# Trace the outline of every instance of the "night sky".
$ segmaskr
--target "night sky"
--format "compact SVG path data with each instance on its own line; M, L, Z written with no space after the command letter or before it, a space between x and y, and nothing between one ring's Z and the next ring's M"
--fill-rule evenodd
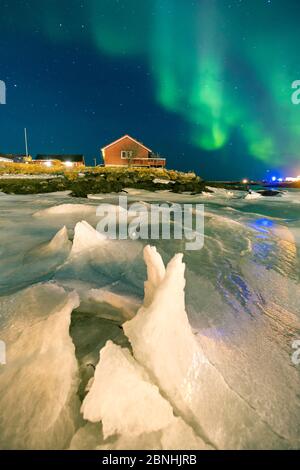
M0 79L6 82L8 104L0 106L0 153L24 152L23 127L28 128L30 152L34 157L37 153L83 153L91 165L96 155L100 164L100 148L124 134L128 133L168 159L168 167L183 170L195 170L199 174L210 179L263 178L269 175L295 176L300 174L300 107L291 103L291 83L300 78L300 0L18 0L0 0Z

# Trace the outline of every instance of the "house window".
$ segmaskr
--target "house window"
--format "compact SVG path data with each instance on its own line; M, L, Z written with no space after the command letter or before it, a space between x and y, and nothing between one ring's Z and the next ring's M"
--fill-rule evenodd
M124 159L128 159L132 158L133 154L133 151L126 151L122 150L121 153L121 158Z

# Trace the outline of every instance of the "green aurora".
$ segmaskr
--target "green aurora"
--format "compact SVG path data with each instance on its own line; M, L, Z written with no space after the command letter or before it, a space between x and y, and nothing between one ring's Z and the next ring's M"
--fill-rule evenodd
M300 107L291 104L291 83L300 77L300 60L298 52L299 33L298 18L299 5L297 1L265 0L200 0L191 2L184 0L94 0L68 2L69 8L61 7L65 2L52 0L46 9L44 2L38 2L29 12L21 1L16 15L19 30L29 30L39 24L43 35L58 47L76 43L97 49L99 54L120 60L139 60L146 63L151 77L153 98L161 108L180 117L184 122L188 131L186 137L188 143L206 152L218 151L229 145L236 134L243 144L243 150L254 159L262 162L265 168L269 165L282 166L286 158L290 168L297 168L300 157ZM4 29L12 26L4 23Z

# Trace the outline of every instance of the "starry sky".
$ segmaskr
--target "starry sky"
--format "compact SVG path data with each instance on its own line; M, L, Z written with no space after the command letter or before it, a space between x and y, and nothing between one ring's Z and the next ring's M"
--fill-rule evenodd
M292 82L300 79L300 0L0 0L0 80L5 81L7 89L7 105L0 105L0 152L15 153L24 151L23 127L28 129L30 153L34 156L38 153L83 153L90 164L97 158L100 164L100 148L124 134L128 133L168 159L168 167L183 170L194 170L207 179L265 178L300 174L300 106L291 103Z

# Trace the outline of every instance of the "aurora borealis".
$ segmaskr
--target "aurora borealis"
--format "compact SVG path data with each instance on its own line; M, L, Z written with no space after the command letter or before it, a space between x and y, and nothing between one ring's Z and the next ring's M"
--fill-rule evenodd
M0 79L5 81L7 88L7 104L0 107L0 152L23 152L22 129L28 127L31 153L83 152L91 164L102 145L128 132L168 158L168 166L183 170L192 169L207 178L264 178L269 174L300 174L300 107L291 103L292 82L300 78L300 60L298 52L300 33L298 22L300 3L296 0L8 0L0 0Z

